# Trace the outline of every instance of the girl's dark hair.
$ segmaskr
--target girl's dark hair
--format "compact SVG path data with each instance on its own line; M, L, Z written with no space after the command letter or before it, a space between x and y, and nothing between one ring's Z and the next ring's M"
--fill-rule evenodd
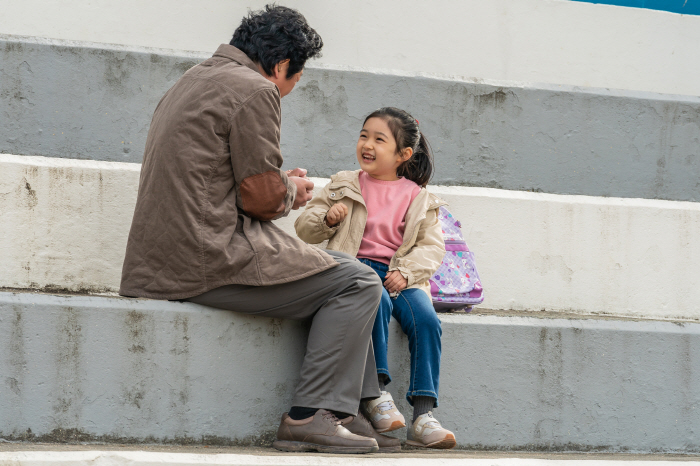
M280 62L286 59L291 59L286 77L289 78L303 69L306 61L310 58L319 57L323 42L319 34L309 26L303 15L294 9L269 3L263 10L250 12L242 21L240 25L236 30L230 43L242 51L252 60L260 65L267 75L272 75L274 67Z
M426 138L419 129L418 121L405 111L394 107L383 107L371 113L365 120L363 125L371 118L380 118L387 123L397 144L397 153L408 147L413 149L413 156L398 167L397 174L413 181L424 188L432 177L433 169L433 157L431 148Z

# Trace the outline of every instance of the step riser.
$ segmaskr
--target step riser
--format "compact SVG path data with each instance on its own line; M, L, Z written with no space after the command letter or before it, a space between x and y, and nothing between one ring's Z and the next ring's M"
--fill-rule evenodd
M316 68L312 60L296 88L282 103L282 151L288 164L309 168L314 175L326 177L354 166L356 139L364 117L381 105L392 105L413 112L436 152L435 184L482 186L556 193L700 201L698 142L700 138L700 101L695 93L685 96L555 85L517 84L498 86L466 81L395 75L389 71L367 72ZM188 68L212 55L214 50L187 56L171 51L55 41L49 45L43 39L0 36L0 55L4 78L0 85L0 104L8 116L7 123L0 126L0 152L125 162L141 162L152 113L161 97ZM677 46L676 58L684 47ZM691 81L689 70L684 76Z
M186 440L218 443L268 441L290 402L304 350L306 324L238 315L191 304L90 297L56 297L51 295L0 293L0 437L26 438L27 428L38 438L53 439L82 432L86 439L150 441ZM467 315L443 317L443 350L438 418L455 432L461 448L608 450L699 452L700 410L700 325L655 322L545 319ZM389 364L394 380L388 387L406 417L412 412L404 400L410 370L406 338L392 321Z

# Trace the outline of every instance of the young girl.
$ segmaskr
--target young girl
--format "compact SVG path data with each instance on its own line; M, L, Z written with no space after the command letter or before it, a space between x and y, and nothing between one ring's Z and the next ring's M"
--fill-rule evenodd
M432 156L427 140L419 130L418 121L406 112L392 107L376 110L366 118L358 140L356 152L361 170L340 172L331 177L331 181L308 205L295 224L298 236L309 243L319 243L329 239L327 248L355 255L360 261L373 268L382 279L385 287L372 334L379 381L383 394L363 407L377 432L388 432L406 426L405 419L396 408L391 394L383 390L391 381L387 360L388 324L393 314L409 340L411 371L407 400L414 407L413 418L408 435L408 444L433 448L453 448L456 443L453 433L443 428L432 415L431 409L437 405L441 348L441 326L430 298L429 278L438 268L446 251L437 215L439 207L445 203L424 189L432 174Z

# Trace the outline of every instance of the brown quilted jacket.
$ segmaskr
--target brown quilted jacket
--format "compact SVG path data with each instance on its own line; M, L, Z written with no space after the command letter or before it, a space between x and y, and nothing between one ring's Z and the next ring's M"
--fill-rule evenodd
M281 118L280 95L276 86L261 75L256 65L241 51L231 45L221 45L213 57L190 69L164 96L156 108L149 131L140 176L139 191L123 266L120 295L161 299L181 299L195 296L217 287L229 284L264 286L298 280L335 266L336 262L325 252L283 232L270 221L288 214L295 200L296 186L280 168L283 161L279 144Z

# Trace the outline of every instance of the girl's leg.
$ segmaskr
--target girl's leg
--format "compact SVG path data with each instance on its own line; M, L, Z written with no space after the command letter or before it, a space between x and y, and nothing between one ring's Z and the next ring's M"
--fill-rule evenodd
M407 435L407 444L420 447L444 449L453 448L456 444L454 433L442 427L429 410L437 406L439 382L441 347L441 325L430 299L424 291L417 289L409 289L402 291L394 301L394 315L408 337L411 357L411 371L407 399L414 408L413 420Z
M438 405L437 400L438 396L441 350L441 324L430 299L424 291L417 289L408 289L401 292L393 301L393 314L408 337L411 362L411 372L409 382L409 389L406 396L409 403L416 408L426 412ZM419 415L424 413L418 411L413 420ZM420 407L414 404L418 399ZM422 397L429 397L431 400Z

